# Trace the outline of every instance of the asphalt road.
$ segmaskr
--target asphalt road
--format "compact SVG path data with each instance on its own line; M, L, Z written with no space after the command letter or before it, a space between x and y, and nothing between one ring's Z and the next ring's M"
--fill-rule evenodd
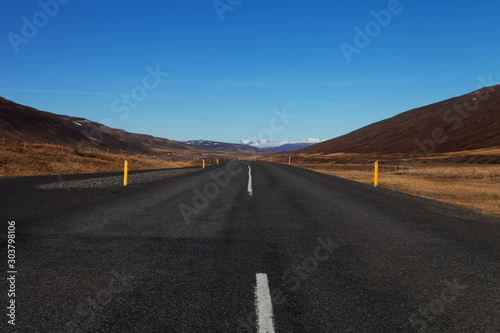
M0 178L1 294L1 332L258 332L500 332L500 220L436 202L353 182L291 166L260 162L234 162L190 174L142 185L116 188L42 190L35 187L58 180L54 177ZM7 261L7 223L14 220L16 233L15 326L8 324L9 288ZM63 179L81 179L93 176L72 175Z

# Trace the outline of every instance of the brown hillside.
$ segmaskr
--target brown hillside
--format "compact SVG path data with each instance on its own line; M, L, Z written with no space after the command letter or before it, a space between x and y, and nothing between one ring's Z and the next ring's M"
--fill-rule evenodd
M0 97L0 136L13 140L24 141L34 143L51 143L66 146L93 146L114 151L127 151L140 154L152 154L171 151L191 150L190 146L184 143L141 134L130 133L123 130L110 128L101 124L81 118L54 114L18 104Z
M80 118L56 114L39 110L12 102L0 97L0 138L4 137L8 140L21 141L32 143L49 143L77 149L82 146L86 150L93 146L102 150L108 149L112 152L127 152L135 154L143 154L159 156L194 156L208 153L212 155L239 154L255 154L255 149L251 147L240 146L227 149L222 145L217 149L206 149L190 145L183 142L175 141L143 134L132 133L119 129L110 128L99 123Z
M398 155L404 158L418 158L430 156L435 153L444 153L500 147L500 85L484 88L469 94L405 112L388 119L367 126L342 136L299 150L294 153L302 155L344 153L378 155Z

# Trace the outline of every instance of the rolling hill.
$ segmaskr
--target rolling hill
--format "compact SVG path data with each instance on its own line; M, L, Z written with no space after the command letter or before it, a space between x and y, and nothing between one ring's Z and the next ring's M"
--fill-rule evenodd
M35 143L50 143L68 147L93 147L117 153L121 151L136 154L143 154L159 156L181 157L206 154L215 155L222 155L227 153L240 154L254 154L257 149L240 145L229 145L210 146L196 145L143 134L132 133L119 129L111 128L99 123L82 118L56 114L25 106L0 97L0 137L8 140Z
M120 129L116 129L82 118L56 114L44 111L40 111L34 108L18 104L0 97L0 136L13 140L23 141L33 143L49 143L66 146L93 146L117 152L122 151L139 154L155 154L182 153L189 152L193 148L184 143L142 134L130 133Z
M434 156L446 154L453 156L455 161L461 161L458 152L500 148L500 85L480 89L468 94L401 113L391 118L380 121L339 137L319 143L309 147L295 151L294 154L299 155L305 159L314 157L324 159L340 157L345 158L345 154L353 154L359 157L376 158L383 156L388 158L413 159L433 158ZM500 162L498 155L485 158L491 162ZM475 162L487 162L479 159Z

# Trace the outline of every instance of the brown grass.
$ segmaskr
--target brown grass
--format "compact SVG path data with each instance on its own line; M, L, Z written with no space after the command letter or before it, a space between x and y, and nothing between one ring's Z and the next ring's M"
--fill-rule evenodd
M381 165L379 169L379 187L390 189L444 202L470 209L485 214L496 216L500 216L500 165L460 165L412 166L411 170L409 165ZM297 165L310 169L367 184L373 184L373 166L361 165Z
M317 153L278 153L273 156L273 161L280 162L287 162L290 155L293 162L301 164L324 164L328 163L332 164L361 163L369 164L377 160L384 164L403 163L436 163L459 164L500 164L500 147L492 147L488 148L431 154L424 156L416 156L409 160L409 154L381 154L380 152L368 153Z
M425 165L415 165L405 164L395 165L381 164L380 169L379 186L390 189L440 201L464 207L478 212L500 217L500 165L471 165L467 164ZM140 170L187 167L201 167L200 161L182 160L166 160L143 156L124 154L109 154L102 152L93 154L89 151L85 153L54 145L32 144L27 144L5 141L5 146L0 141L0 176L28 176L103 172L122 171L125 158L129 163L129 170ZM373 185L373 165L319 164L294 164L302 167L356 181ZM214 160L208 164L215 164Z
M36 144L28 144L12 142L5 142L5 146L0 140L0 176L29 176L105 172L122 171L124 166L124 160L128 161L130 171L139 170L188 167L199 166L199 164L189 160L183 161L178 161L159 159L151 157L126 154L117 154L102 152L95 152L93 155L91 151L82 152L77 149L52 145Z

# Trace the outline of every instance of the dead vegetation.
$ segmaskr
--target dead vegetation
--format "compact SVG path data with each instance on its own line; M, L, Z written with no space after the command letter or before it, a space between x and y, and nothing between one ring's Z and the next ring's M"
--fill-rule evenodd
M393 165L379 165L379 187L407 193L452 204L493 216L500 216L500 165L424 165L397 164ZM308 164L298 164L298 166L368 184L374 184L373 166L369 165Z
M2 140L0 143L0 177L13 176L28 176L106 172L123 171L124 160L128 160L129 164L129 170L142 170L172 168L199 166L198 164L190 160L167 160L145 155L130 154L126 152L118 153L111 153L89 149L86 150L81 147L64 147L55 145L43 144L34 144Z
M483 165L463 164L403 163L399 164L381 164L379 168L379 186L385 188L445 202L494 216L500 216L500 165L496 164ZM201 159L167 160L145 155L130 154L126 152L119 154L46 144L33 144L10 141L0 141L0 176L29 176L123 171L124 160L129 160L129 170L143 170L188 167L201 167ZM294 165L368 184L373 184L373 164L335 164L331 163L315 164L293 163ZM206 165L215 164L217 159L206 159Z

